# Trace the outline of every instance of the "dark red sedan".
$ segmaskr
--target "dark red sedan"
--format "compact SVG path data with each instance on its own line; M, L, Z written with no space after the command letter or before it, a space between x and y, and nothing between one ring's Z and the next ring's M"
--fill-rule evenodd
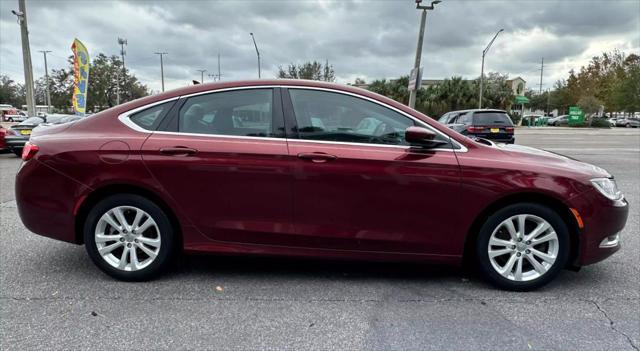
M96 266L120 280L147 280L164 270L178 251L412 261L455 265L473 261L485 278L499 287L516 290L530 290L551 281L561 269L578 267L600 261L620 249L619 234L627 220L628 204L607 170L534 148L471 140L420 113L382 96L349 86L298 80L264 80L198 85L151 96L109 109L80 121L35 131L23 152L24 161L16 180L16 198L22 222L34 233L85 246Z

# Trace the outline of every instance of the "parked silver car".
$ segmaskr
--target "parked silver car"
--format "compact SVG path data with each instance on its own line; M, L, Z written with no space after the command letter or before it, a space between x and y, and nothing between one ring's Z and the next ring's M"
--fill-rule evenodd
M629 128L633 127L636 128L640 127L640 118L634 117L626 117L622 118L618 118L616 121L616 126L619 127L625 127Z

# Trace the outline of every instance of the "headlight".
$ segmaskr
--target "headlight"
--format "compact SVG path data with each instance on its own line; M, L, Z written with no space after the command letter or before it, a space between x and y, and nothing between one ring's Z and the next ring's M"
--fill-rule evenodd
M605 178L596 178L591 180L591 182L598 191L607 198L615 201L621 199L623 196L621 191L617 187L616 183L613 179Z

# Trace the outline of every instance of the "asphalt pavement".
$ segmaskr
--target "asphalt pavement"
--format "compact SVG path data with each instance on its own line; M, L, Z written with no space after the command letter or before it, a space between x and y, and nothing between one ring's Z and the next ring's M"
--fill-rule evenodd
M544 148L604 167L614 175L630 203L630 217L622 235L623 249L604 262L583 268L580 272L564 272L551 284L535 292L519 293L496 290L475 277L455 269L420 265L238 257L188 256L180 259L170 273L155 281L143 283L118 282L101 273L90 261L83 248L31 234L18 219L12 185L20 161L11 154L0 154L0 350L50 349L371 349L492 350L639 350L640 339L640 130L619 129L603 130L557 128L521 128L516 131L517 143Z

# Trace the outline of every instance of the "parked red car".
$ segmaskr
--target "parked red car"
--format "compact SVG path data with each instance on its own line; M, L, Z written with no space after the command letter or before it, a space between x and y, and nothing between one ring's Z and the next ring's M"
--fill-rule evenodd
M608 171L565 157L524 146L486 144L471 140L416 111L383 96L349 86L298 80L264 80L197 85L135 100L73 123L35 130L23 152L24 162L16 178L16 199L21 220L32 232L85 246L96 266L117 279L133 281L150 279L165 269L176 251L414 261L459 265L464 259L474 263L490 282L505 289L530 290L549 282L564 267L578 267L600 261L620 249L619 234L627 219L628 205Z
M0 152L3 152L7 150L7 146L6 144L5 137L7 133L7 129L0 125Z

